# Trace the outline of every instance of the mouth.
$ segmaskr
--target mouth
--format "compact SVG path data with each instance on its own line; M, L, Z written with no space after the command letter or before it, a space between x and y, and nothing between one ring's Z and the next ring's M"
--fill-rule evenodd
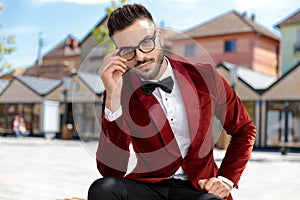
M137 69L142 71L149 70L151 67L151 63L153 62L150 61L148 62L146 62L136 67Z

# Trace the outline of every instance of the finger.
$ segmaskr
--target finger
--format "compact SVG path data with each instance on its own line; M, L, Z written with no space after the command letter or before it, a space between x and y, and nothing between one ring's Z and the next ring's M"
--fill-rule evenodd
M120 68L124 69L120 71L125 71L127 67L125 63L121 60L114 60L110 61L110 62L106 64L98 70L98 75L101 76L106 72L106 71L112 73L110 72L114 72L117 68L120 69Z
M215 177L211 178L210 178L207 183L206 182L205 189L210 193L214 193L212 194L218 193L216 192L224 189L228 189L228 188L223 181L220 180Z
M112 62L116 60L118 60L124 63L127 62L127 59L124 58L116 55L113 55L113 56L103 59L103 64L101 65L107 65Z
M123 61L119 58L121 57L119 57L113 56L115 57L110 57L103 60L102 66L99 68L98 72L102 72L107 70L107 68L108 68L113 65L114 65L114 62L118 61L118 60L122 62Z
M212 187L208 190L207 191L212 194L219 196L223 198L229 195L230 191L230 190L226 185L226 184L219 180L213 180Z
M122 75L122 76L126 74L126 73L131 69L127 67L125 70L125 71Z
M217 184L213 184L208 190L207 188L207 192L213 194L218 195L221 191L221 189Z
M104 71L114 71L114 68L119 67L123 68L125 70L127 67L125 63L119 60L116 60L112 62Z
M118 53L118 51L120 50L116 49L106 55L104 58L104 60L108 59L112 57L118 57L126 61L128 61L124 58L119 56Z
M218 196L222 198L228 197L230 193L231 192L225 189L218 189L220 190L215 191L217 192L211 193Z
M108 79L115 77L115 75L119 73L120 76L126 72L126 69L122 68L124 67L118 66L114 66L114 67L109 69L103 73L101 74L99 74L102 79L105 78L110 78Z
M199 185L201 189L204 189L205 185L208 180L209 179L202 179L198 181L198 185Z
M203 188L209 192L213 186L215 181L213 178L212 178L208 179L208 180L205 185L205 188Z
M122 62L126 62L128 60L124 58L119 56L120 55L117 55L118 50L116 49L109 53L104 57L102 66L106 66L114 60L118 59L122 61Z

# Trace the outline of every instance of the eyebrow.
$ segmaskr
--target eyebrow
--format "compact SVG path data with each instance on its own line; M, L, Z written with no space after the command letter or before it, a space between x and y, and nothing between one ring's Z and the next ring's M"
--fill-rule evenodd
M117 47L116 45L117 49L121 49L119 50L124 49L134 48L138 46L141 42L145 40L153 37L154 35L155 37L155 32L153 36L149 36L149 35L144 37L138 44L138 45L134 46L129 46Z

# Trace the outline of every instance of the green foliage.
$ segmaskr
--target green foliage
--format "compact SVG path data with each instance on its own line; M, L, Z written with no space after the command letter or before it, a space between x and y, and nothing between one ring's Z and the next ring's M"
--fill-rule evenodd
M0 35L0 72L4 72L2 71L11 67L11 64L10 64L6 61L5 60L6 55L8 55L10 54L16 49L15 44L14 36L10 35L3 35L1 32ZM3 7L0 7L0 14L2 13L3 9ZM0 30L2 27L2 25L0 25Z
M92 31L93 35L97 38L98 42L101 43L108 40L109 38L109 36L108 29L102 25L98 27L93 30Z
M99 44L104 43L105 41L105 43L109 41L109 36L108 29L103 25L100 26L96 28L92 31L93 35L97 38ZM118 0L118 2L115 0L113 0L110 6L106 8L106 13L108 17L114 10L115 10L120 6L124 5L127 1L128 0ZM111 42L110 48L107 50L109 51L113 49L114 47L112 43Z

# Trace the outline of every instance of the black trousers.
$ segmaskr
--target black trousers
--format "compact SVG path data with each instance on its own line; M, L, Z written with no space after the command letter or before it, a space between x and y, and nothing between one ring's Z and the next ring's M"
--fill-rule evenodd
M140 182L124 178L105 177L97 180L90 186L88 194L88 200L223 200L219 197L205 192L201 192L193 188L193 187L190 181L184 181L176 179L170 179L157 183L148 183Z

